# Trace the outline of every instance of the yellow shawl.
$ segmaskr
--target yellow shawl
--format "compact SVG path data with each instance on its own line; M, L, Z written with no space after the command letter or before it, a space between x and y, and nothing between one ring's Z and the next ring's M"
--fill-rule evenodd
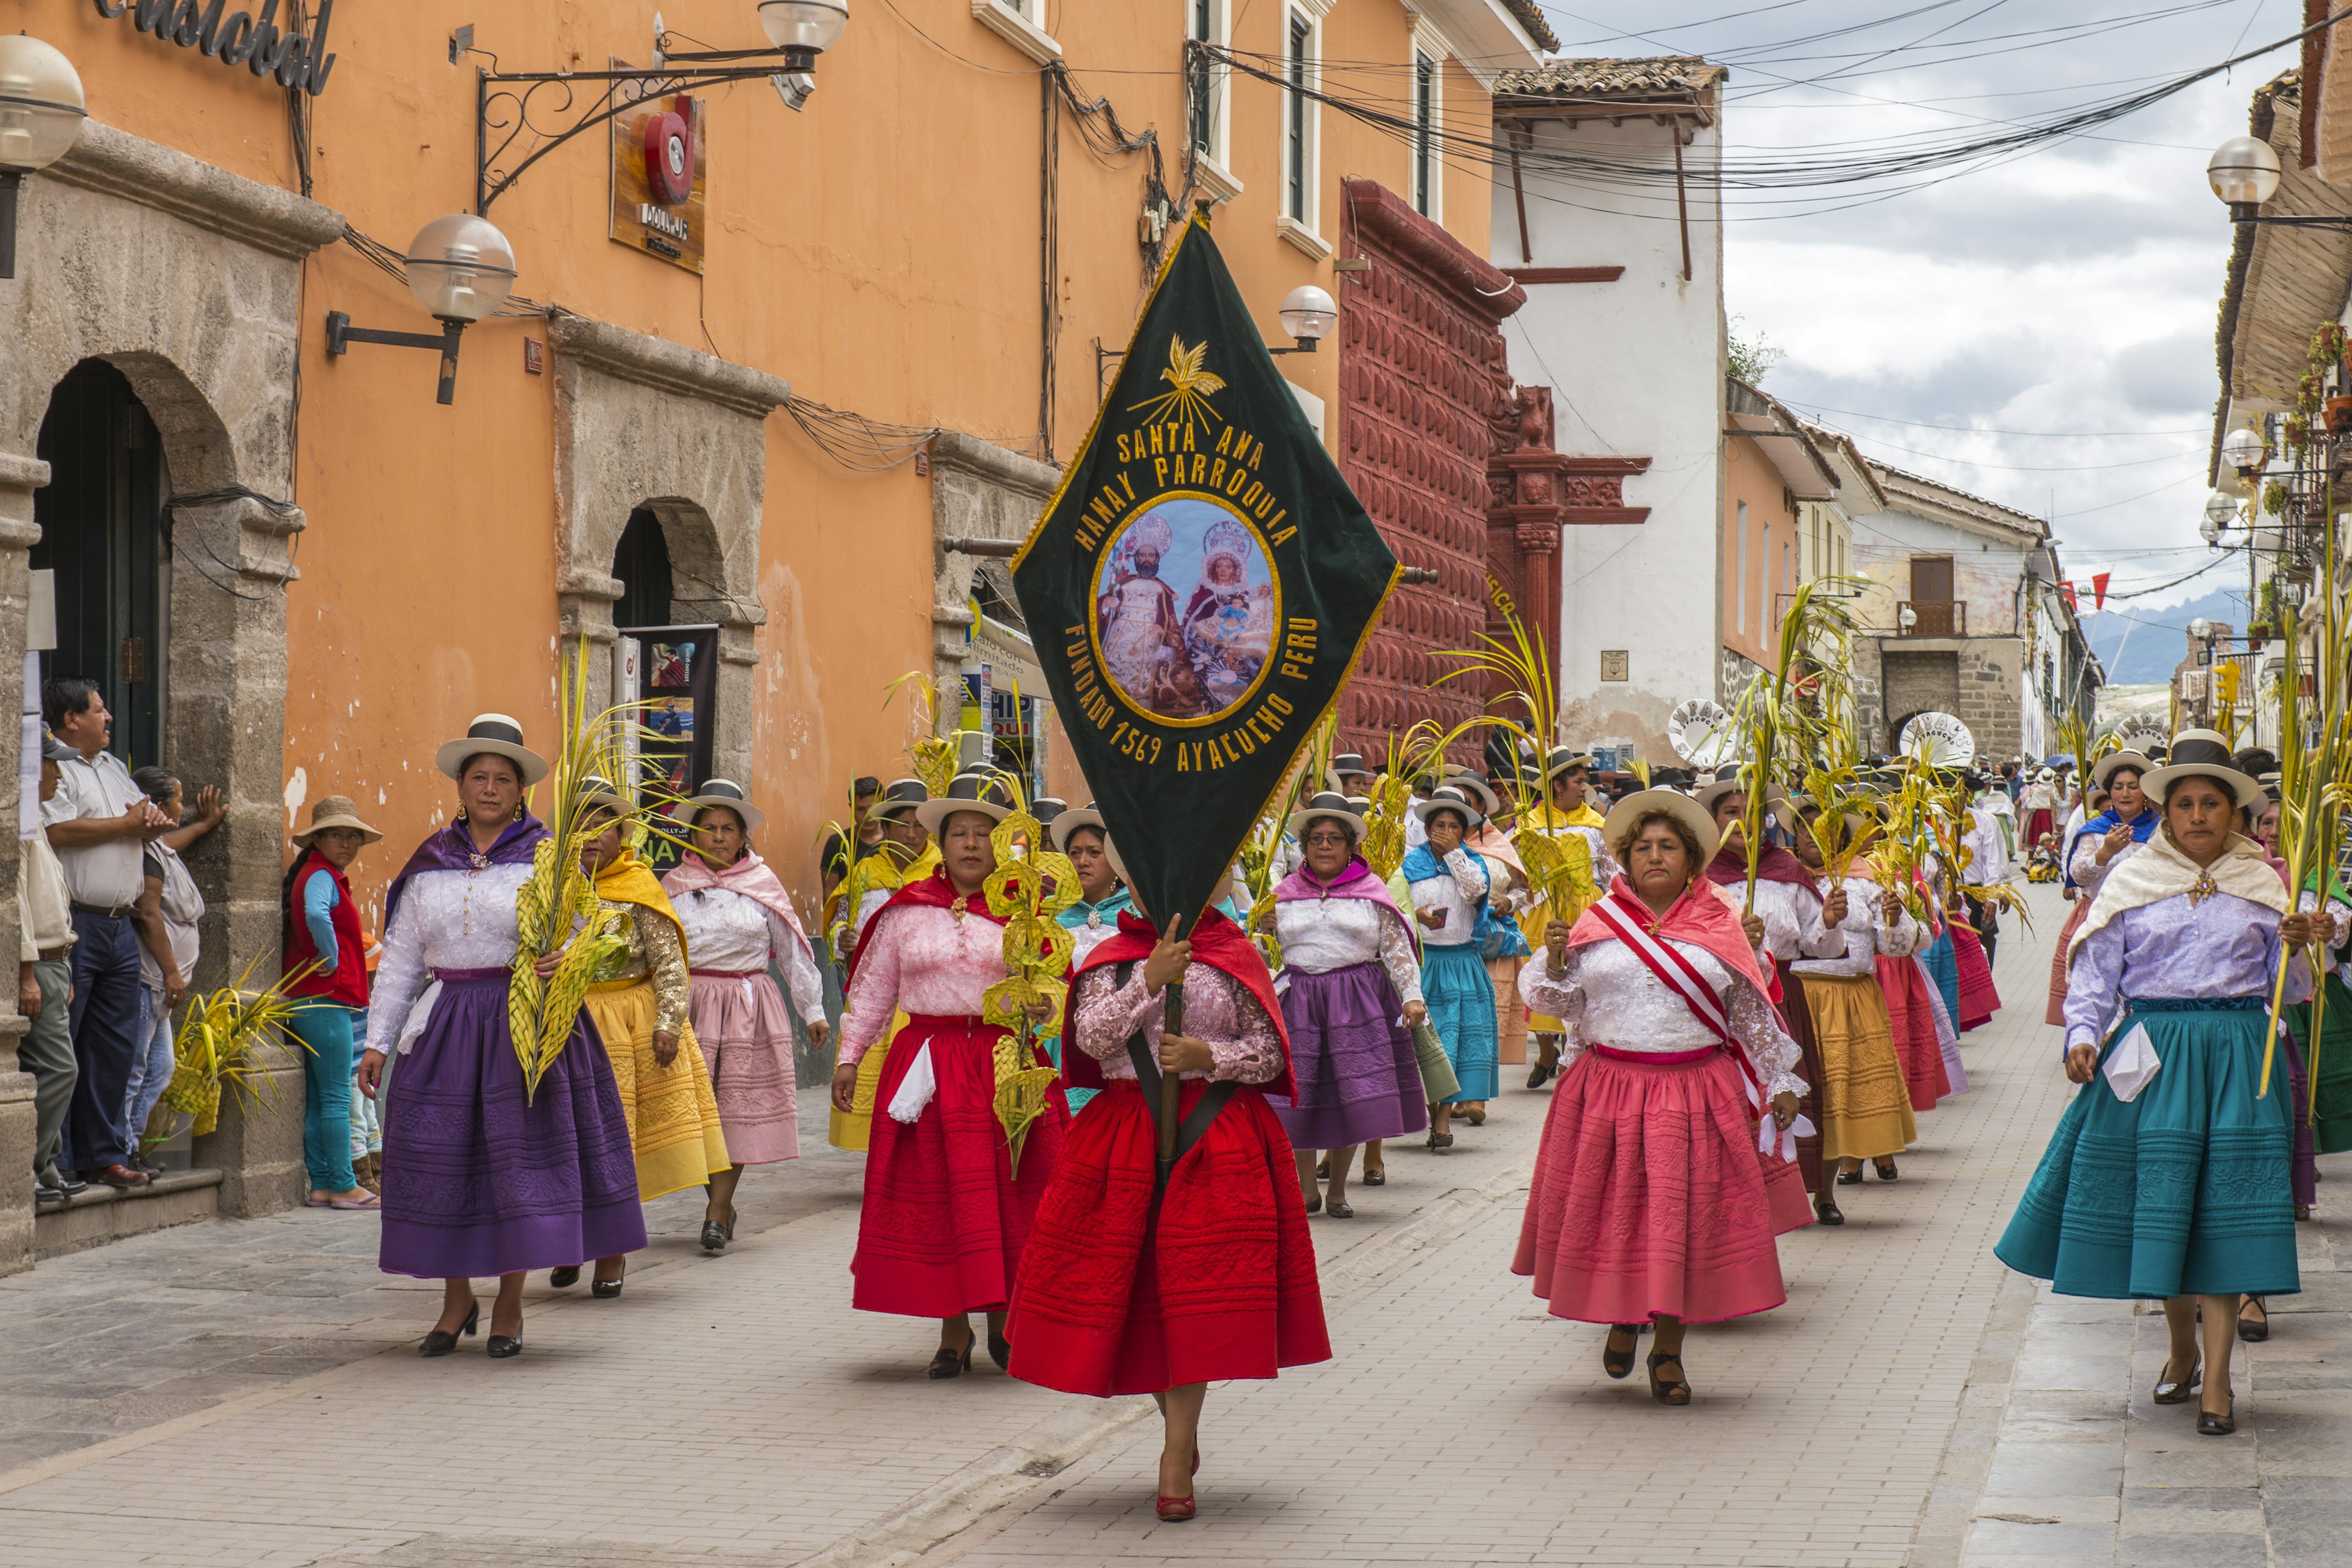
M685 945L685 933L673 907L657 879L632 847L625 847L615 859L595 874L594 889L599 898L609 902L635 904L647 909L669 921L677 930L682 951Z
M2292 911L2288 894L2281 877L2252 840L2232 832L2221 854L2209 867L2201 868L2174 844L2168 826L2160 827L2137 852L2122 860L2105 878L2086 917L2073 937L2067 954L2069 966L2087 938L2120 913L2193 890L2202 878L2210 877L2211 889L2255 903L2283 917Z

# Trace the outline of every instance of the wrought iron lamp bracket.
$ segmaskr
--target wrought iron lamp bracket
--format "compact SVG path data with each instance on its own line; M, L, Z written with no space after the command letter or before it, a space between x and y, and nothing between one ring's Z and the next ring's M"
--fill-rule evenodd
M761 79L808 68L803 50L760 49L663 53L658 67L600 71L505 72L478 68L477 123L477 216L481 216L538 161L581 134L603 125L645 100L698 89ZM632 95L622 90L630 84L638 89Z

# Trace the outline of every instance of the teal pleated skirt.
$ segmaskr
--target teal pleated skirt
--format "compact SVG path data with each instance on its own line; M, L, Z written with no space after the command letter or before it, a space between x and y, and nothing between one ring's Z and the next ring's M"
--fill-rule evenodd
M1475 943L1425 946L1422 982L1429 1019L1459 1080L1460 1088L1446 1102L1485 1102L1499 1093L1499 1053L1498 1023L1493 983Z
M2269 1095L2258 1099L2267 1012L2261 998L2131 1000L2100 1058L2136 1024L2144 1025L2162 1067L2131 1103L2118 1101L2103 1073L2077 1090L1994 1253L2011 1269L2051 1282L2059 1294L2104 1299L2161 1299L2186 1294L2291 1293L2299 1290L2290 1171L2292 1126L2284 1063L2274 1070Z

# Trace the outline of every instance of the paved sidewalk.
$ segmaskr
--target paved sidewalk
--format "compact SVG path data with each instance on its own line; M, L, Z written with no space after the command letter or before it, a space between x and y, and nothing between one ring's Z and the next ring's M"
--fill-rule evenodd
M1387 1188L1357 1190L1358 1220L1316 1220L1338 1359L1268 1384L1220 1386L1208 1405L1199 1521L1166 1527L1150 1510L1158 1427L1149 1400L1076 1400L1013 1383L985 1365L948 1384L924 1379L930 1330L847 1310L859 1162L804 1135L811 1157L746 1177L741 1239L719 1259L695 1253L693 1194L655 1205L656 1238L619 1301L533 1300L519 1361L418 1360L408 1346L429 1321L437 1288L373 1273L373 1221L316 1211L185 1228L65 1259L0 1285L11 1349L0 1353L0 1568L84 1562L385 1568L489 1564L1245 1563L1957 1564L2014 1398L2012 1368L2033 1300L1989 1254L2065 1095L2039 1010L2057 902L2037 888L2042 938L2003 942L1999 981L2012 1005L1963 1047L1976 1089L1927 1115L1897 1183L1842 1189L1850 1224L1785 1237L1788 1307L1690 1336L1694 1407L1670 1411L1599 1370L1600 1330L1552 1321L1507 1268L1547 1093L1507 1089L1492 1121L1445 1157L1395 1148ZM2283 1313L2272 1352L2313 1353Z

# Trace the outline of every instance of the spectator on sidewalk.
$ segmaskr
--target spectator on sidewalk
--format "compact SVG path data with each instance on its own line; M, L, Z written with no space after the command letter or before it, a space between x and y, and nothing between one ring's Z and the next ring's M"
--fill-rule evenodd
M42 808L42 820L68 886L74 931L70 1025L79 1073L68 1119L68 1142L83 1175L121 1189L144 1186L150 1178L131 1163L134 1140L125 1114L140 1014L140 945L131 919L142 889L142 847L175 826L140 791L121 761L106 751L113 720L94 683L63 676L43 685L44 717L49 727L76 754L61 763L60 789Z
M226 818L219 790L208 786L198 793L194 815L182 825L183 786L174 775L159 766L136 769L131 778L162 814L176 826L145 846L142 889L134 918L142 943L139 1022L126 1100L127 1127L134 1142L140 1139L174 1070L173 1016L191 984L199 953L198 922L206 905L181 858L183 850ZM133 1148L133 1163L152 1174L161 1173L154 1166L142 1164Z
M361 849L383 836L361 819L349 797L330 795L314 803L309 829L292 836L299 850L281 890L282 952L285 973L310 972L287 984L289 994L306 1000L289 1017L289 1027L305 1046L304 1151L310 1183L306 1205L356 1210L378 1207L378 1199L359 1182L352 1165L353 1025L370 1001L364 936L346 871Z
M21 937L19 1012L30 1021L17 1055L22 1068L35 1079L36 1126L34 1158L37 1202L59 1201L84 1190L88 1184L59 1170L56 1162L78 1072L68 1021L72 988L69 951L75 940L66 883L57 858L44 833L22 838L17 896ZM76 754L44 729L38 799L47 803L60 788L60 763Z

